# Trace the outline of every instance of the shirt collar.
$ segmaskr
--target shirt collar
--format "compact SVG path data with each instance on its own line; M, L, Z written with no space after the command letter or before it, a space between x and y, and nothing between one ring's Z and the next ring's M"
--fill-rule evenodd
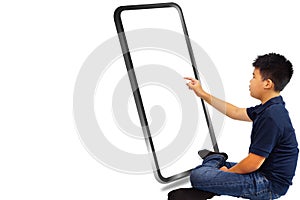
M284 103L282 96L276 96L278 97L274 97L269 100L263 104L260 104L260 105L255 112L258 114L265 110L268 107L274 104L281 104L285 105L285 101Z

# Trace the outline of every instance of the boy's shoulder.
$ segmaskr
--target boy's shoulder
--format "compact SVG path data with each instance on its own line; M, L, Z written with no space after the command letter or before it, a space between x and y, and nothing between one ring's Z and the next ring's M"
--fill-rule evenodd
M260 119L264 118L273 121L273 123L275 123L278 128L280 128L279 127L283 129L287 127L292 127L292 125L288 110L287 110L283 101L281 102L283 103L275 103L270 105L264 109L264 111L260 114L262 118Z
M280 103L275 103L273 104L272 104L266 107L263 111L264 114L267 114L271 116L275 115L275 116L279 114L288 112L284 104Z

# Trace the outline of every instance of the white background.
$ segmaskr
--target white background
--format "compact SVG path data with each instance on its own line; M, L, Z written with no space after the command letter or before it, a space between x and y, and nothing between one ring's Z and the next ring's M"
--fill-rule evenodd
M123 174L107 168L93 159L80 142L73 119L72 100L75 81L82 64L89 54L99 45L116 34L113 18L113 10L120 5L143 3L152 3L160 1L117 0L109 1L30 1L8 1L0 3L0 90L1 94L0 113L0 199L145 199L166 199L167 192L174 188L158 184L152 174L140 175ZM298 121L300 117L296 96L299 85L299 71L300 59L298 54L300 44L298 22L299 14L297 1L256 0L248 1L229 0L225 1L185 1L177 0L176 2L182 7L189 32L191 38L204 48L214 62L222 78L226 96L226 100L238 106L250 106L260 103L249 96L248 86L252 71L251 63L257 55L272 52L284 54L294 65L295 73L290 83L282 94L285 100L296 131L300 129ZM251 124L226 119L219 141L220 150L229 153L231 161L238 161L247 155ZM294 184L283 199L294 199L300 192L296 190L300 183L298 171L294 179ZM220 196L213 199L233 199L235 198ZM189 187L188 183L179 187Z

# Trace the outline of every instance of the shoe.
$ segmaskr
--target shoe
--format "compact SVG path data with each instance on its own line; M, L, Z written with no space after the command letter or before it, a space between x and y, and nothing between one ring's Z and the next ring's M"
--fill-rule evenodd
M175 190L174 190L168 193L168 200L205 200L213 198L216 194L209 192L204 191L196 189L197 188L180 188Z
M227 154L222 152L223 153L217 152L213 152L206 149L198 151L198 155L203 159L204 159L209 156L211 155L215 155L216 154L221 155L225 157L225 161L226 160L228 159L228 155Z

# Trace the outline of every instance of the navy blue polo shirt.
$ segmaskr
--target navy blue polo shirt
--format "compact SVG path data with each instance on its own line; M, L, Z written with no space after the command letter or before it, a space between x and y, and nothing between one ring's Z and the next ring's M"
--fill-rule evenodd
M247 113L249 117L253 122L251 137L251 143L249 148L249 152L267 158L259 170L267 179L271 181L273 191L278 194L281 195L285 194L292 183L292 178L294 177L298 158L298 144L296 139L295 132L290 119L289 114L285 107L285 103L280 95L271 99L265 103L253 107L247 108Z

